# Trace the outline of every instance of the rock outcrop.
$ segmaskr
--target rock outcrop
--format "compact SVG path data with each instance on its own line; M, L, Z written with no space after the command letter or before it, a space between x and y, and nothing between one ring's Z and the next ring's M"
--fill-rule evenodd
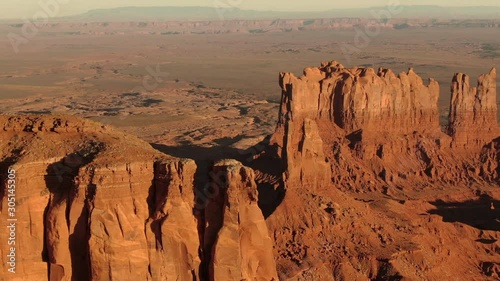
M496 69L493 68L488 74L484 74L479 77L477 87L471 85L469 76L459 73L454 75L451 87L452 94L451 98L449 119L448 132L453 138L453 146L466 151L476 151L484 146L486 140L491 140L499 135L499 130L497 122L497 103L496 80Z
M311 186L315 188L330 185L332 181L337 184L367 190L381 188L387 184L397 186L409 181L427 183L437 181L455 182L463 179L477 176L479 170L465 171L461 163L478 159L457 159L460 150L472 152L477 156L483 146L492 141L498 134L496 115L496 104L495 69L479 78L479 87L469 88L469 78L459 74L453 79L449 129L446 135L440 128L438 106L439 84L431 78L427 86L413 69L396 76L390 69L346 68L334 60L316 68L305 68L303 77L297 77L290 73L280 73L282 99L277 129L272 139L272 144L278 147L277 155L282 158L285 166L285 180L289 182L289 186Z
M149 249L162 249L158 251L150 251L151 267L151 280L192 280L199 279L201 266L199 230L199 220L193 215L194 203L194 180L197 167L193 160L183 160L181 161L164 161L155 163L154 194L149 195L148 200L153 201L156 208L146 224L146 230Z
M430 78L428 85L412 69L397 76L389 69L346 68L334 60L317 68L305 68L303 76L297 77L290 73L280 73L282 99L277 128L271 139L270 148L259 157L266 159L273 155L281 159L286 196L267 220L275 241L278 271L281 280L399 280L404 277L410 280L429 279L452 279L456 276L476 276L484 273L468 273L462 268L453 268L442 261L461 252L455 247L443 246L444 235L455 235L455 230L441 221L429 221L415 224L419 219L412 212L425 210L425 200L417 200L424 189L428 197L445 187L451 190L458 186L492 186L498 189L498 142L495 69L480 77L478 88L469 88L469 78L460 74L453 79L450 118L446 133L440 130L438 106L439 84ZM380 192L401 203L382 208L370 199L357 199L371 191ZM482 247L479 252L471 253L466 263L473 264L483 252ZM408 227L403 230L389 229L402 221ZM467 235L473 240L480 233L472 228ZM474 249L477 245L463 241L464 248ZM478 227L481 231L494 228L490 220L487 227ZM430 251L440 258L432 258L424 253ZM437 237L439 241L427 241L425 237ZM410 207L405 203L408 198L414 198ZM442 229L442 233L436 234L434 229ZM477 198L470 192L469 198ZM448 254L439 251L444 248Z
M209 280L278 280L272 250L273 244L268 232L267 226L262 213L258 205L258 192L254 172L249 168L243 166L235 160L223 160L214 164L211 179L211 186L217 195L205 210L205 218L208 225L205 231L205 243L207 250L212 249L209 253L211 263L209 275Z
M478 87L472 88L466 75L458 74L453 78L451 108L446 133L440 130L438 106L439 86L432 78L427 85L412 69L397 76L389 69L346 68L335 61L316 68L306 68L301 78L288 73L280 74L282 98L277 127L265 150L249 158L248 167L235 160L222 160L211 163L207 173L192 160L174 158L159 152L138 138L89 120L65 116L0 116L0 221L15 225L15 230L0 231L0 241L9 241L14 232L15 244L0 243L1 280L263 280L496 280L500 274L498 253L500 205L500 145L497 118L495 69L479 78ZM15 175L15 190L8 180Z
M483 147L480 156L480 160L482 165L481 168L481 176L488 181L500 183L500 136L490 143Z
M257 191L252 170L239 164L217 165L215 169L223 169L230 182L222 190L223 204L211 209L214 213L206 215L208 228L205 232L204 217L195 214L195 175L197 167L194 161L175 159L156 151L148 144L138 139L94 122L73 117L53 116L0 116L2 126L0 147L2 183L0 197L0 219L5 222L10 218L6 180L8 169L16 170L15 212L16 226L15 254L15 273L8 273L9 248L5 243L0 246L2 276L12 280L172 280L205 280L208 269L219 280L277 280L271 242L262 213L257 204ZM212 234L215 240L211 245L204 244L203 236L213 230L212 220L215 213L220 214L221 228ZM7 241L9 233L2 231L0 237L1 241ZM214 254L205 260L204 252Z
M346 68L342 65L334 61L329 63L324 63L318 68L305 68L303 76L298 78L290 73L280 73L280 84L283 90L283 100L280 120L281 124L288 113L292 120L297 118L324 119L332 121L349 134L357 130L397 133L410 133L417 131L439 130L438 108L439 86L435 80L430 79L429 84L425 85L422 79L411 69L406 73L401 73L397 76L389 69L379 69L377 73L373 68Z

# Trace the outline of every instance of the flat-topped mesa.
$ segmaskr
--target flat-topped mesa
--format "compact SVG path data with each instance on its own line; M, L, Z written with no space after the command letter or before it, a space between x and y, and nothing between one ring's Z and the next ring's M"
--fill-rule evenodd
M412 68L407 72L395 75L390 69L346 68L333 60L316 68L305 68L303 76L297 77L290 73L280 73L280 85L282 89L282 100L277 128L271 139L271 146L276 148L277 156L282 159L285 187L299 186L312 190L327 188L333 183L345 187L376 189L388 184L396 186L418 181L426 185L429 181L455 183L459 177L465 180L475 180L480 175L478 168L471 172L463 169L462 161L477 162L482 148L500 135L497 122L495 69L479 78L478 88L469 87L469 77L458 73L453 80L450 119L447 135L440 130L438 108L439 84L431 79L427 86ZM487 180L495 177L489 168L485 168L482 178ZM472 151L471 157L463 158Z
M16 216L18 220L16 242L23 246L16 249L19 258L16 270L17 280L109 280L114 278L122 280L137 280L188 279L197 274L200 264L197 220L192 214L194 203L194 175L196 167L195 161L174 159L155 150L147 143L138 138L89 120L68 116L12 116L0 115L0 190L4 189L7 165L16 169ZM0 191L0 220L7 221L7 194ZM1 244L0 249L2 264L0 270L7 272L8 265L6 259L9 245ZM6 239L7 232L0 232L0 239Z
M380 69L376 71L371 68L346 68L337 62L333 61L329 63L324 63L318 68L305 68L303 76L297 77L290 73L280 73L280 83L283 93L280 123L284 123L285 118L293 118L328 119L334 122L348 133L361 129L371 131L409 134L418 131L439 131L439 115L438 108L439 86L437 81L430 79L429 84L425 85L421 77L416 74L412 68L406 73L401 73L397 76L389 69Z
M496 70L494 67L489 73L479 76L477 87L471 87L469 76L458 72L453 78L451 88L451 97L448 132L453 138L452 147L460 149L475 150L479 149L496 137L498 136L499 130L497 121Z
M419 141L414 136L420 135L429 140L429 146L435 146L436 140L447 136L440 131L438 106L439 86L432 78L427 86L412 69L397 76L389 69L356 68L346 68L333 60L317 68L305 68L303 76L297 77L290 73L280 73L280 85L282 89L282 99L277 129L271 140L271 145L277 147L277 156L283 160L285 186L301 186L312 190L326 188L332 184L332 178L338 179L339 185L346 185L343 179L357 178L349 184L357 186L371 185L378 180L370 175L399 175L408 179L408 175L424 173L430 163L423 158L415 156ZM332 155L332 147L336 152L345 151L347 157L355 157L335 169L331 167L345 156ZM407 153L411 161L405 158L404 165L399 164L401 153ZM386 180L393 182L401 176L385 176ZM355 170L364 170L362 178L354 175ZM346 170L353 175L339 175L339 170ZM363 183L357 182L361 178ZM366 162L361 164L358 160Z
M176 159L157 151L144 141L93 121L69 116L12 116L0 115L0 220L7 221L9 211L6 177L9 167L16 171L16 245L23 245L16 248L16 274L17 280L192 280L206 280L210 268L217 280L278 280L272 251L273 245L257 202L258 194L253 171L237 162L226 161L215 165L214 170L228 181L223 183L220 196L225 200L221 205L211 202L206 216L209 227L206 232L202 227L205 223L204 217L193 212L195 205L195 174L198 168L193 160ZM0 244L0 271L8 272L8 255L11 245ZM204 248L202 236L211 233L216 241ZM0 240L7 241L8 232L0 231ZM214 258L205 260L203 253L213 253ZM220 228L214 230L214 220L221 220Z

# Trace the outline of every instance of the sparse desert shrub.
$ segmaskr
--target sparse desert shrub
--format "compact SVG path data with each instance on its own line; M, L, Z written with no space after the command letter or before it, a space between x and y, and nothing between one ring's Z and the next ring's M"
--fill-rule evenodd
M303 22L304 27L305 26L313 24L315 21L316 20L307 20Z

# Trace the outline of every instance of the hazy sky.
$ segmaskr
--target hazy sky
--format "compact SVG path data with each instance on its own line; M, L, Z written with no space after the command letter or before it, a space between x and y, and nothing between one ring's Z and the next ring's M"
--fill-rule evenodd
M82 13L92 9L107 8L129 6L206 6L208 7L229 5L243 9L288 11L305 11L340 8L354 8L361 7L382 6L386 5L392 1L398 1L403 5L436 5L436 2L443 6L477 6L481 5L496 6L500 6L500 0L391 0L352 0L348 1L344 0L273 0L0 0L0 18L32 18L34 14L42 9L38 3L41 2L47 3L56 1L63 2L67 2L67 4L60 4L60 11L56 14L59 16Z

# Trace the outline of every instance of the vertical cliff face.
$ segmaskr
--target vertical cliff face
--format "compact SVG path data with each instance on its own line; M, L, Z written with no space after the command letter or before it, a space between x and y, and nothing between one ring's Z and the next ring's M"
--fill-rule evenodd
M308 118L300 119L296 118L287 120L283 124L279 124L276 132L271 139L272 145L277 145L278 149L278 154L283 160L286 170L284 177L291 186L302 184L314 188L329 186L330 180L330 169L325 157L323 149L323 141L319 134L319 129L316 122Z
M2 178L0 217L5 222L9 216L7 191L5 177L9 168L17 170L16 213L16 252L17 258L14 280L150 280L265 280L278 280L272 250L273 246L263 215L257 203L258 194L253 171L234 161L227 160L216 164L214 168L213 186L217 186L217 195L201 217L195 209L195 174L198 168L193 160L172 159L156 151L139 139L82 119L65 117L0 117L0 121L4 126L1 139L2 160L0 167ZM3 244L0 248L3 272L7 272L7 255L10 249ZM0 239L7 241L6 232L0 232Z
M2 264L0 268L3 276L7 276L10 258L6 257L10 252L10 248L15 246L16 260L15 267L16 275L12 274L13 280L43 280L47 279L47 251L44 246L45 232L44 215L46 207L50 197L48 190L45 187L44 177L48 163L41 162L29 164L19 165L12 166L16 173L16 210L15 217L18 221L16 223L15 244L9 245L4 241L0 248L1 259ZM8 215L8 205L5 182L5 176L2 176L2 191L1 210L2 228L6 228L6 221L11 218ZM4 231L0 231L0 239L7 242L10 234ZM7 174L7 168L3 165L2 170L3 175ZM19 169L25 170L25 176L19 173ZM41 260L43 256L45 260Z
M80 141L72 139L83 131L98 133L101 129L100 125L80 119L72 119L0 116L1 128L0 132L1 168L2 185L0 195L0 216L3 222L12 217L9 210L6 177L9 166L15 170L16 187L13 192L15 200L15 210L13 214L16 220L15 235L16 239L12 245L16 252L15 273L9 276L16 280L46 280L48 273L55 280L71 280L72 270L71 256L69 248L81 242L70 239L69 197L73 198L74 193L70 192L74 186L73 179L78 172L79 167L92 157L95 149L100 143L89 140L86 146L79 146ZM2 272L6 272L11 266L7 264L7 254L11 247L3 244L0 248L2 258ZM64 157L78 151L81 155L77 163L71 161L72 157ZM0 236L3 241L7 241L7 233L1 231ZM88 269L88 260L80 265ZM49 135L54 136L49 140L45 139ZM84 257L86 252L81 252Z
M175 159L160 153L138 138L84 119L58 116L0 116L0 221L11 219L8 169L15 169L16 273L7 280L279 280L338 280L463 279L472 280L498 276L500 262L493 246L498 237L499 134L496 118L496 71L480 76L478 87L471 88L468 76L459 73L453 78L451 107L447 135L439 130L437 109L438 85L431 79L427 86L413 70L397 75L386 69L346 68L335 61L316 68L307 68L299 79L292 74L281 73L282 100L276 132L271 137L269 147L250 163L251 169L234 160L224 160L213 163L207 182L194 181L200 172L194 161ZM8 272L11 249L5 242L0 247L1 271ZM201 205L194 196L202 191L208 201ZM1 231L0 241L8 241L10 232ZM445 203L442 199L466 201L462 203Z
M496 117L496 70L479 77L478 87L470 88L468 76L459 73L453 78L449 128L446 134L440 131L438 107L439 84L431 78L427 86L413 69L396 76L390 69L346 68L334 60L317 68L305 68L303 76L297 77L290 73L280 73L280 85L282 89L282 99L277 129L271 143L279 148L277 152L285 166L285 178L289 186L305 185L313 188L329 186L332 182L344 186L355 186L362 189L375 189L384 185L402 185L409 181L426 183L440 181L455 182L465 178L478 176L478 169L471 172L463 170L457 155L461 152L472 151L477 155L483 146L492 141L498 133Z
M207 227L205 231L205 241L206 249L210 255L209 280L278 280L274 258L272 250L273 244L268 232L267 226L262 213L258 205L258 193L253 170L243 166L239 162L232 160L223 160L214 164L211 184L214 191L217 195L215 200L209 204L205 212Z
M303 76L298 78L290 73L280 73L280 82L283 92L283 96L280 117L280 123L284 123L285 118L296 119L326 119L332 121L348 133L362 129L368 131L399 133L411 133L415 131L439 131L438 107L439 85L435 80L430 79L428 85L411 69L396 76L390 69L379 69L378 72L371 68L346 68L335 61L328 63L324 63L318 68L305 68Z
M151 260L150 264L152 280L198 280L200 275L201 258L199 254L200 242L197 218L193 215L194 203L194 179L196 168L194 161L188 160L181 161L164 161L155 163L155 189L148 199L153 202L152 206L157 206L152 215L146 224L146 229L148 241L148 248L157 250L150 253Z
M453 80L449 130L445 133L440 130L438 106L439 84L431 79L426 85L413 69L396 75L389 69L346 68L335 61L316 68L306 68L301 78L289 73L280 73L282 98L277 128L271 139L271 149L264 154L275 153L282 162L286 195L267 220L275 241L278 272L282 280L399 280L403 278L452 278L471 274L476 266L451 269L443 260L454 258L463 250L442 242L457 229L434 218L424 221L414 214L425 210L431 204L411 197L419 197L424 190L430 194L437 189L452 189L458 186L490 186L498 183L498 141L495 76L495 70L479 77L479 87L472 89L465 75L456 75ZM491 256L482 247L462 261L473 265L481 255ZM381 192L399 203L370 198L362 195L373 191ZM478 231L468 227L469 242L463 241L464 248L476 249L469 240L478 235ZM391 229L402 221L409 227Z
M452 94L451 98L449 120L448 132L453 138L453 146L459 149L477 152L485 143L490 141L499 134L499 130L497 122L496 69L494 68L487 74L481 75L478 79L477 87L472 87L469 76L461 73L455 74L452 81L451 90Z

